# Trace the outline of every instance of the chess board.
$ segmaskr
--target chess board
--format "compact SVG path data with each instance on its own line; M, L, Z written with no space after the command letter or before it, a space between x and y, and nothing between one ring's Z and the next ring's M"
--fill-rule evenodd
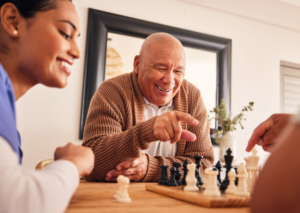
M250 206L251 197L242 197L223 193L222 192L221 197L211 197L203 196L203 194L199 189L199 192L194 192L184 191L183 188L185 186L177 186L172 187L161 185L157 183L147 183L145 187L146 187L146 190L161 194L167 196L188 202L198 205L211 208L237 207L246 207Z

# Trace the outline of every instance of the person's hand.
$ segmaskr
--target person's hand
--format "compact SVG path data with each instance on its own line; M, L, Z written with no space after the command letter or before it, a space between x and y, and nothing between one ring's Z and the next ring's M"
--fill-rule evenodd
M70 161L75 164L78 170L80 178L82 176L84 176L90 174L93 169L94 165L94 156L93 152L90 148L81 146L76 146L69 142L66 146L57 148L54 154L54 159L57 160L66 160Z
M148 158L146 154L142 153L141 152L141 157L122 162L121 163L117 165L116 169L114 169L108 172L105 179L107 181L116 181L118 176L121 175L128 177L130 180L135 181L142 181L146 174L148 166Z
M188 125L195 126L199 124L198 120L192 117L189 114L177 111L169 111L157 117L154 122L153 127L153 133L156 139L165 142L170 140L171 144L172 144L180 140L180 139L188 141L192 141L191 142L196 140L196 135L186 130L182 130L180 123L180 122L184 122L188 124Z
M289 114L273 114L272 116L258 126L254 131L249 141L248 140L248 145L246 149L247 153L248 151L249 153L256 144L262 146L265 151L270 151L274 142L275 139L281 132L287 124L289 120L291 115Z

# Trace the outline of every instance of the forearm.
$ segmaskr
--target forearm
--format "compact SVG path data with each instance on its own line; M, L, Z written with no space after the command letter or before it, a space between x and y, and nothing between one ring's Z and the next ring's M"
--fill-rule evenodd
M133 158L136 158L140 156L140 151L143 150L148 149L151 142L156 140L153 134L152 128L155 117L147 121L142 122L132 127L125 131L111 135L101 135L100 131L98 136L96 135L84 141L83 145L86 146L91 147L95 155L95 165L94 169L90 175L85 178L89 181L104 181L107 172L111 170L116 168L117 165L123 161Z
M16 154L11 149L8 145L0 141L1 152L0 157L0 208L1 212L12 213L18 212L19 213L25 212L36 213L62 213L66 208L72 195L78 186L79 178L77 168L71 162L65 161L57 161L47 166L44 170L38 171L30 171L22 169L18 162Z

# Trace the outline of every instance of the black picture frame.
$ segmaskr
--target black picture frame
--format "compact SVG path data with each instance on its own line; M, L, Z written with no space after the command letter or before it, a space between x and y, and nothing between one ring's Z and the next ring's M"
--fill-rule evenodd
M217 55L216 101L216 105L219 105L221 99L225 98L229 111L231 108L231 47L232 41L229 39L201 33L178 28L155 23L119 15L93 9L89 8L88 13L88 22L84 71L83 89L82 98L80 120L80 131L79 138L83 140L83 135L84 127L91 99L101 83L104 81L105 77L107 34L109 32L140 38L145 38L149 35L156 32L165 32L171 34L181 41L184 46L208 51L215 52Z

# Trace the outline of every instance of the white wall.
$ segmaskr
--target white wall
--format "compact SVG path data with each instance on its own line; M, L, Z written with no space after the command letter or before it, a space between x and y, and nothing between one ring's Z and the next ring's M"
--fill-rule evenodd
M113 13L163 24L214 35L232 39L232 109L234 113L239 112L242 106L246 105L249 101L255 101L255 110L249 115L244 129L236 131L238 158L239 160L248 155L244 150L254 128L262 121L269 117L272 113L279 112L279 87L280 59L300 64L300 32L281 27L237 16L227 13L179 1L165 0L112 0L108 1L102 0L73 0L80 17L82 36L78 39L79 46L82 51L82 58L74 64L67 88L60 90L47 88L40 86L35 87L17 102L18 127L22 137L22 146L24 153L24 166L32 169L38 161L51 157L56 146L63 145L69 141L79 144L82 142L78 138L79 133L80 109L82 90L85 44L87 25L87 11L89 7ZM268 156L259 148L259 153L264 160Z

